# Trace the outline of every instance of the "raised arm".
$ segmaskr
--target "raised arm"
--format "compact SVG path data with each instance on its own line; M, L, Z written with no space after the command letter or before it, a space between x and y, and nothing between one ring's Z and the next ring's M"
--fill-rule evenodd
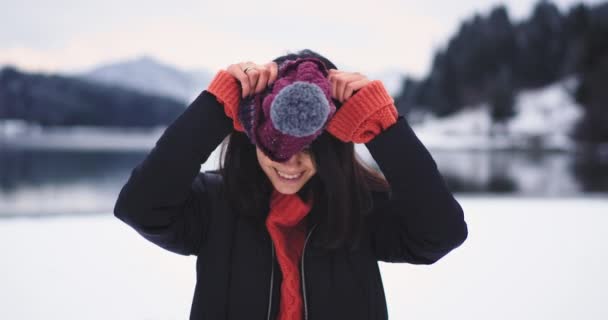
M121 190L114 208L114 215L131 226L145 238L162 247L173 252L185 255L197 254L210 223L210 204L218 187L210 188L212 176L200 173L201 166L219 144L233 129L243 131L237 116L238 105L241 98L264 90L268 84L276 80L277 65L273 62L258 66L250 61L231 65L217 73L209 85L165 131L145 159L132 171L128 180ZM247 68L251 68L250 72L246 74Z
M361 74L340 72L335 71L331 79L335 88L335 98L345 102L329 124L328 129L333 135L345 142L365 143L370 152L388 181L391 188L390 198L383 200L375 196L373 213L370 217L368 226L371 234L371 244L378 260L390 262L407 262L415 264L429 264L433 263L464 242L468 235L468 231L462 209L449 190L438 170L434 160L403 117L398 115L392 99L380 81L370 81Z
M468 231L462 208L450 192L438 170L434 160L403 117L399 117L395 124L366 144L368 149L389 182L391 189L390 200L378 203L372 216L372 245L379 260L390 262L407 262L415 264L432 264L465 241Z
M229 133L232 127L231 121L224 113L224 109L213 94L204 90L173 123L169 125L145 159L133 169L128 180L121 190L114 208L114 215L132 227L145 238L170 251L184 255L196 254L208 223L209 208L208 190L200 170L201 166L208 158L212 152Z

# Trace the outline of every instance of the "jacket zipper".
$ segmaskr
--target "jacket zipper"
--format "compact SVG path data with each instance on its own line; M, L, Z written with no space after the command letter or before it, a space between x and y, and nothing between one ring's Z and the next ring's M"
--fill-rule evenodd
M308 313L306 292L305 271L305 267L304 258L308 241L313 232L317 225L314 225L309 232L305 240L301 258L301 280L302 292L304 308L304 320L308 320ZM271 270L270 283L269 298L267 316L267 320L271 319L272 298L274 277L274 269L275 252L274 245L271 238L271 253L272 251L271 260Z
M304 264L305 258L304 260L307 244L309 239L317 225L315 224L311 229L308 234L305 240L304 245L304 246L301 258L301 280L302 292L304 308L304 320L308 320L308 311L307 300L306 291L305 270L305 262Z
M270 320L272 303L273 284L274 278L274 260L275 252L274 245L271 238L271 253L272 251L271 260L271 270L270 283L269 298L267 316L267 320Z

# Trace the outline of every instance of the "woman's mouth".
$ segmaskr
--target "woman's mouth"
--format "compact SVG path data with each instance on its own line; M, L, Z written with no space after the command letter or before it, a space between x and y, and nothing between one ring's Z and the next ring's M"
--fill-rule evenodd
M289 182L294 182L299 180L303 175L304 171L302 171L298 173L288 173L277 170L279 169L274 168L275 171L281 180Z

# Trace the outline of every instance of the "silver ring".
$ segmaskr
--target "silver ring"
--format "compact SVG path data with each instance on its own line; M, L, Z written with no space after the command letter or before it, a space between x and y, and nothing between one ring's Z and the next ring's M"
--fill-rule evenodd
M246 73L251 69L255 69L255 66L247 66L247 68L246 66L244 70L243 68L243 72Z

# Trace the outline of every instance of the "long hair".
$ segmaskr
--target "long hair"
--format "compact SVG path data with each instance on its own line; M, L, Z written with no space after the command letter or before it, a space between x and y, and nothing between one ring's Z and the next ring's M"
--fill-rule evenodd
M316 167L316 173L298 193L302 197L307 197L311 192L314 200L313 210L318 213L318 239L317 243L328 249L348 248L352 249L357 248L364 221L364 216L372 211L372 191L388 191L389 185L380 173L365 165L356 155L353 143L344 143L325 131L311 143L312 158ZM264 217L268 214L270 196L272 189L271 183L259 165L256 154L256 148L244 133L233 131L222 145L221 152L220 173L223 177L227 198L233 209L242 214ZM280 57L274 60L278 63L303 57L315 57L324 62L328 68L336 68L332 62L317 53L307 49ZM335 100L336 106L340 108L339 102Z

